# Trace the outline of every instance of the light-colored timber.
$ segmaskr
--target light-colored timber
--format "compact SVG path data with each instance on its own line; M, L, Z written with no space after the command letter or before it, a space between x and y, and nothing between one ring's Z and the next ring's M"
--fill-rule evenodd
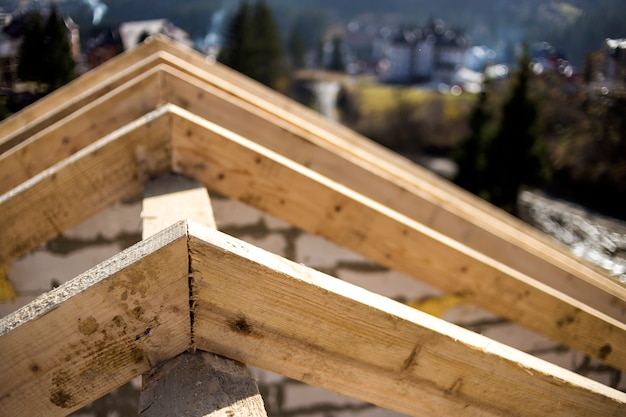
M620 392L419 311L269 253L221 233L196 224L181 222L134 246L0 321L0 352L5 360L0 363L0 414L63 416L157 364L176 357L190 347L192 334L198 349L207 350L312 384L414 416L449 415L478 416L617 416L626 412L626 394ZM197 299L192 330L189 326L188 271L193 272ZM46 349L41 349L41 340L47 340Z
M25 252L96 212L101 207L140 190L148 176L172 170L202 182L209 188L257 207L301 228L320 235L378 262L454 294L575 349L600 359L620 369L626 369L626 355L621 346L626 346L626 325L521 273L491 259L379 203L238 135L175 106L169 105L154 112L149 117L91 145L27 183L16 194L8 193L0 198L0 207L7 215L0 219L0 228L14 244L1 247L9 250ZM137 160L138 148L146 161L161 161L150 168ZM80 177L81 188L66 187L74 177ZM152 159L147 156L154 152L159 156Z
M27 416L64 416L104 395L150 369L157 364L182 353L190 347L191 332L189 310L187 224L180 223L126 250L43 296L0 321L0 415L16 417Z
M120 200L133 197L141 193L146 179L170 171L170 145L169 110L165 107L148 114L85 148L6 193L0 196L0 234L5 242L12 243L0 245L0 260L5 261L24 254Z
M139 403L139 417L195 416L202 417L234 416L267 417L263 401L256 384L244 365L233 360L196 349L191 335L191 350L156 366L142 376L142 385ZM143 240L183 220L191 221L211 229L217 229L210 200L206 188L196 181L176 175L168 174L151 180L146 183L142 205ZM194 291L193 277L190 273L189 278L190 310L190 322L194 322L194 302L196 298Z
M180 105L239 134L250 137L250 131L254 131L256 141L366 195L412 218L593 307L621 321L626 323L626 289L551 243L537 231L506 215L431 174L355 134L287 101L282 97L217 64L208 64L195 53L178 48L163 40L158 39L149 43L157 58L153 60L145 59L145 51L138 55L138 66L161 65L164 74L163 91L155 100ZM69 120L63 120L55 137L49 128L40 143L59 143L45 148L62 149L60 153L28 150L10 151L20 160L3 159L0 163L6 170L0 170L0 184L4 191L17 183L6 181L3 176L12 176L18 181L25 175L32 175L47 166L51 157L62 158L68 150L80 148L99 136L90 131L72 135L66 134L79 129ZM127 112L112 110L124 107L123 94L117 93L117 100L106 100L98 108L94 103L92 113L99 114L105 106L110 110L106 111L124 116ZM136 109L149 109L158 104L150 102L150 95L135 104ZM244 117L257 122L239 123ZM104 122L102 126L109 127L112 123ZM93 120L87 117L75 120Z
M249 140L173 106L172 111L182 116L172 118L173 137L172 150L174 171L202 182L211 189L254 206L306 231L319 235L389 267L449 292L557 341L599 359L622 370L626 370L626 325L584 304L432 230L417 222L269 150Z

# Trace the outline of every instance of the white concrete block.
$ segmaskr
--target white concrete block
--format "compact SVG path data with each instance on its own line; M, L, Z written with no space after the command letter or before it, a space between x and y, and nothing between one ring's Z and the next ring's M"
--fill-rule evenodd
M317 269L329 269L338 265L340 261L347 262L372 263L364 257L354 252L336 245L320 237L308 234L302 234L297 239L295 243L296 247L296 262L298 262Z
M54 254L43 250L38 250L28 254L12 262L9 268L8 277L18 294L37 294L48 291L52 288L52 282L63 283L71 279L111 257L119 253L122 249L119 244L112 243L102 245L90 246L74 251L67 255Z
M141 217L141 202L137 202L132 204L116 204L106 209L73 228L63 233L64 236L71 239L88 240L93 240L99 237L109 240L113 239L121 234L126 234L141 233L142 222Z
M242 203L235 200L218 198L211 198L215 218L217 223L218 229L247 226L259 223L263 217L264 213L248 205Z

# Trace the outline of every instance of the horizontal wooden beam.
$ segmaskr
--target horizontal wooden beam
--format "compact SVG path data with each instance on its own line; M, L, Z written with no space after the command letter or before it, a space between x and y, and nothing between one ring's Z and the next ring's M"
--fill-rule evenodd
M172 154L174 171L201 181L209 188L247 203L305 230L326 238L395 270L402 272L449 292L463 297L475 304L577 350L598 358L615 367L626 370L626 354L621 347L626 345L626 325L599 312L535 280L489 258L394 211L253 142L176 107L172 107Z
M617 416L626 412L626 394L617 391L416 310L264 251L215 231L189 224L189 239L192 279L197 290L194 333L198 347L314 385L414 416L450 415L461 416Z
M37 299L23 308L0 320L0 416L64 416L96 399L147 371L160 362L182 353L190 346L191 335L189 303L187 224L181 222L157 235L141 242Z
M0 245L0 263L4 263L31 250L114 203L141 193L146 178L171 171L169 110L167 106L144 116L76 153L8 192L0 196L0 233L5 244Z

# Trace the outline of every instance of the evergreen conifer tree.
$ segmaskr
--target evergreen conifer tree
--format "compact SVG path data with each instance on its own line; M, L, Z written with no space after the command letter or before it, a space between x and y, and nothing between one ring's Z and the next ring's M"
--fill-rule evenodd
M526 50L519 61L519 70L513 81L509 97L504 103L502 110L502 116L497 130L487 147L486 152L485 187L488 198L492 203L512 213L516 213L517 196L522 186L539 186L545 183L548 173L545 150L539 136L539 114L538 105L534 99L530 96L529 85L531 79L530 56Z
M56 7L53 6L43 31L45 52L42 56L42 64L45 69L42 80L48 87L49 92L64 85L75 78L75 62L72 54L70 41L68 40L67 28L63 19L58 13Z
M75 62L72 56L70 42L67 35L67 29L63 20L58 14L55 6L53 6L45 23L42 25L40 12L35 12L29 15L25 23L22 43L20 49L20 59L18 67L18 77L23 81L32 81L44 86L46 91L49 92L60 87L75 78Z
M227 30L226 42L218 57L219 61L244 74L270 87L276 87L279 79L284 73L283 49L279 31L270 8L265 1L259 0L251 4L244 0L231 20Z
M39 12L28 14L24 19L24 25L22 42L19 49L19 61L17 71L18 78L23 81L27 81L40 82L43 77L43 67L41 62L41 58L45 51L43 30L41 18Z
M488 108L489 94L489 79L484 84L483 90L479 93L478 98L469 118L469 127L470 131L456 152L455 158L458 168L458 172L456 178L456 184L477 195L483 195L484 172L486 163L485 158L485 151L489 138L491 122L493 117Z

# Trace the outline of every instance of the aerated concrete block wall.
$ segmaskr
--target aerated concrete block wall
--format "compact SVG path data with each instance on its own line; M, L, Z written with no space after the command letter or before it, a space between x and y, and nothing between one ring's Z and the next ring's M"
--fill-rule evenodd
M267 250L425 311L566 368L580 373L605 384L626 390L626 383L618 372L569 349L473 306L465 304L458 299L413 279L381 267L350 251L336 246L318 237L299 231L288 224L241 203L212 195L212 200L218 227L222 231ZM0 301L0 316L6 315L31 301L40 294L57 286L112 256L141 239L141 198L134 201L119 204L108 209L42 247L10 264L7 276L17 295L14 299ZM303 384L260 369L251 369L252 375L256 378L270 416L311 417L370 417L395 416L399 414L330 392ZM135 380L74 414L78 416L109 416L123 417L136 415L140 380Z

